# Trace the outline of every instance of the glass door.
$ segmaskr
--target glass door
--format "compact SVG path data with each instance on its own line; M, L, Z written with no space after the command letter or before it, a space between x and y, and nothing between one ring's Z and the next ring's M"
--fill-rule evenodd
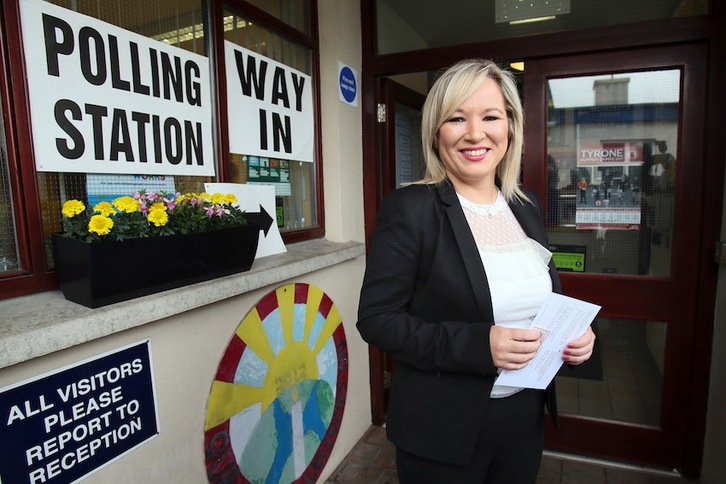
M701 233L703 200L700 194L706 160L702 148L705 51L696 45L526 62L524 77L525 102L528 110L524 184L537 192L544 204L552 253L559 269L565 294L602 305L602 309L593 326L599 338L593 359L578 369L563 368L557 377L558 401L563 423L559 432L549 427L546 446L552 449L679 471L700 459L700 449L689 447L690 432L698 432L698 418L688 412L704 395L708 377L696 373L696 292L699 262L706 248L697 235Z

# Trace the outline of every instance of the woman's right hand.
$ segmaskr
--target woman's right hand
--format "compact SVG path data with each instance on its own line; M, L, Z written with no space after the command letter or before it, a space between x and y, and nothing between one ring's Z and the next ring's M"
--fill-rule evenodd
M541 331L534 329L524 329L508 328L503 326L493 325L490 331L490 345L493 362L496 367L501 369L514 370L524 368L534 357L541 344Z

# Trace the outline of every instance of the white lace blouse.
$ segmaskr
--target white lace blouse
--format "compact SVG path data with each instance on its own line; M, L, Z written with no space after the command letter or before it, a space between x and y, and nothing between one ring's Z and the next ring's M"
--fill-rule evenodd
M489 283L495 324L516 328L527 328L552 288L548 265L552 254L548 250L526 235L508 205L503 195L499 193L495 202L491 204L477 204L466 199L459 195L459 199L477 245ZM518 392L522 389L495 385L491 394L491 398L502 398Z

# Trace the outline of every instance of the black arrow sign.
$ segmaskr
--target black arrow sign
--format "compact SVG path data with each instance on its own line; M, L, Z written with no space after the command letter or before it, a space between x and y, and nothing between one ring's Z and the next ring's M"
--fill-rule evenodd
M264 232L265 237L267 236L270 229L274 220L261 204L259 206L261 212L245 212L245 217L249 223L255 224L259 226Z

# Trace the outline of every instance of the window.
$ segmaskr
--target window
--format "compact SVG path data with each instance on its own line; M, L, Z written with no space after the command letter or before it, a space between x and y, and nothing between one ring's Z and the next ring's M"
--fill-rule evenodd
M547 132L548 164L547 216L549 237L559 269L576 272L643 275L666 277L671 273L676 178L680 133L679 121L682 75L679 68L638 72L615 72L591 76L574 76L547 80L549 111Z
M0 7L3 26L15 25L19 27L2 29L3 62L0 77L3 98L0 109L5 124L0 126L0 299L55 288L50 235L61 228L60 208L65 200L75 198L93 205L93 196L110 177L154 178L163 189L199 192L204 191L204 182L258 183L276 186L277 223L286 243L323 236L321 182L322 174L319 145L318 96L317 32L314 0L297 1L281 0L232 1L224 3L220 0L161 0L153 3L140 0L49 0L51 4L79 13L208 59L210 70L209 96L212 113L209 122L213 127L209 151L215 175L161 174L150 177L145 173L118 175L78 172L37 170L33 137L41 136L31 129L31 116L27 106L30 95L21 30L21 0L11 0ZM225 109L216 107L226 105L225 75L223 57L223 41L228 41L307 75L313 96L311 109L312 159L301 160L282 156L267 159L229 151L230 144ZM261 172L266 176L253 180L251 176ZM263 171L258 168L263 165L271 169Z
M276 217L278 226L283 234L320 226L318 203L319 196L317 183L320 163L316 160L317 152L303 160L285 152L284 146L279 149L279 154L248 153L246 149L236 148L230 139L229 168L230 182L273 185L276 193ZM275 1L256 0L255 4L274 12L276 17L286 22L279 28L270 27L274 22L263 23L234 7L231 3L224 10L224 40L260 55L246 57L251 62L263 63L278 62L283 70L289 71L297 78L309 77L315 79L316 59L314 46L294 40L286 25L290 24L306 28L311 11L309 2ZM270 144L297 143L295 128L290 126L273 111L264 113L265 121L253 119L261 124L261 139L267 132ZM251 76L249 62L243 68L227 59L231 65L225 65L228 72L227 96L232 96L235 89L239 89L233 72L237 69L246 69L242 76ZM280 93L280 97L273 104L294 103L288 97L293 95L293 81L266 88ZM235 107L230 104L227 119L231 121L236 116ZM267 71L266 84L272 83L273 75ZM261 66L251 71L262 78ZM240 122L244 130L248 124L245 119Z

